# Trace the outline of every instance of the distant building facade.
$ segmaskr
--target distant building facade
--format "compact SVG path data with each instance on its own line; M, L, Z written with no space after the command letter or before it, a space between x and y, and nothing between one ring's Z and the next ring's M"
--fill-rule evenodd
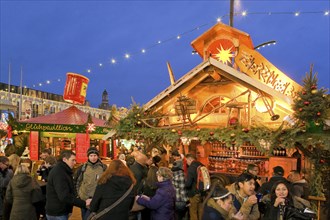
M33 89L29 88L22 88L22 96L20 93L20 86L10 85L10 92L8 92L9 87L8 84L0 82L0 100L7 100L8 103L16 107L15 112L15 117L21 120L27 119L59 112L73 105L64 101L62 95L55 94ZM89 106L89 102L86 101L85 105L77 105L76 107L83 111L87 113L91 113L91 115L97 118L105 120L109 119L110 113L109 108L93 108ZM105 89L102 96L102 103L101 106L107 101L108 107L108 95ZM1 109L6 110L7 107L1 104ZM22 104L20 109L20 104L22 100ZM106 100L103 100L105 98L106 96ZM13 110L13 108L10 109Z

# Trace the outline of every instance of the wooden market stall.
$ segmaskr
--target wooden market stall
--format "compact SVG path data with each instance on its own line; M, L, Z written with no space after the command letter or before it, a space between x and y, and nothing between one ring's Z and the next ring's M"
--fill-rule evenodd
M290 122L293 112L291 105L298 92L302 87L278 69L254 49L252 41L248 34L219 22L192 42L192 47L202 57L203 61L175 82L172 70L169 65L171 85L143 106L148 111L164 115L156 126L149 123L150 119L142 121L148 126L154 128L178 128L193 129L230 127L234 125L241 126L247 131L253 126L264 126L275 129L279 127L284 121ZM274 147L274 152L269 152L270 144L267 140L262 140L263 152L250 144L248 140L241 145L224 143L221 138L200 146L198 141L185 140L185 152L195 152L199 160L208 165L211 172L236 175L242 172L249 163L258 163L262 177L268 177L272 175L272 168L278 165L283 166L286 175L292 170L297 168L297 159L291 156L292 152L285 152L284 149Z
M105 121L91 116L89 122L89 114L82 111L73 105L67 109L57 113L21 121L17 125L15 129L19 131L26 131L30 132L29 141L30 156L31 160L38 160L41 148L51 147L54 155L57 156L63 148L75 151L77 160L78 163L87 161L86 153L88 148L93 145L99 148L101 154L99 155L106 157L109 150L109 144L106 140L102 140L102 137L110 130L107 126Z

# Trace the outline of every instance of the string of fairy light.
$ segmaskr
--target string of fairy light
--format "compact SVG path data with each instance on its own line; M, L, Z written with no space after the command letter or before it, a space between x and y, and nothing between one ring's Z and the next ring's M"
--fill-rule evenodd
M154 49L159 46L172 41L179 40L186 35L199 30L204 27L214 24L214 22L210 22L195 27L191 29L163 40L158 40L148 46L134 52L130 53L125 53L121 58L124 60L130 59L134 56L145 54L152 49ZM252 15L265 15L269 16L274 15L291 15L297 17L308 14L320 14L324 16L329 16L329 9L324 11L304 11L270 12L253 12L243 11L234 13L234 16L240 16L244 17ZM95 64L93 69L100 68L106 65L113 65L117 64L121 60L114 57L104 62L99 62L96 66ZM65 81L61 78L57 78L52 80L47 80L43 82L39 82L32 85L33 88L45 86L53 83ZM230 17L228 13L217 18L215 22L222 22L225 18ZM276 44L276 42L271 42L261 46L263 47L271 45ZM93 71L91 67L85 70L86 73L92 73ZM260 49L261 47L255 48ZM26 84L24 87L27 88Z

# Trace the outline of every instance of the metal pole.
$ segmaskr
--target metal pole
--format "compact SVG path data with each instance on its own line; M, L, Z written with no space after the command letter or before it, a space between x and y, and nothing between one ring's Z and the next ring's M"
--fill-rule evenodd
M18 116L19 120L21 120L22 106L22 99L23 101L22 96L22 91L23 93L22 89L23 91L22 84L23 78L23 74L22 65L21 67L21 71L20 86L20 96L19 109Z
M233 27L234 23L233 25L234 10L234 0L230 0L230 17L229 26Z
M11 77L11 63L9 63L9 70L8 75L9 73L8 80L8 100L10 100L10 93L11 87L10 89Z

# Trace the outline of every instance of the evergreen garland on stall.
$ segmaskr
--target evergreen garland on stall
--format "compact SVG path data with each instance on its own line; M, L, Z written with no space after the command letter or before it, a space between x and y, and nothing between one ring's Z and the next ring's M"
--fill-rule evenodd
M116 130L119 137L127 139L134 139L138 143L142 143L147 146L156 146L169 145L176 146L180 144L180 138L198 139L203 144L207 142L220 141L225 142L227 146L234 144L241 146L247 141L257 147L257 149L270 155L274 148L284 148L286 149L295 148L297 142L302 144L302 149L313 163L313 175L311 179L312 195L321 196L327 194L325 184L330 185L329 162L330 138L330 132L322 130L325 120L330 116L326 114L330 107L328 98L326 94L327 90L317 87L317 73L313 74L313 67L312 65L309 73L307 73L303 83L304 89L298 93L293 105L294 117L299 121L288 127L284 122L279 128L275 130L260 126L258 127L246 128L235 125L228 128L219 128L213 129L193 127L187 128L168 128L164 127L160 128L146 126L145 120L150 125L150 119L155 125L160 121L154 119L162 117L157 113L152 113L152 111L146 111L134 102L126 118L120 120Z

